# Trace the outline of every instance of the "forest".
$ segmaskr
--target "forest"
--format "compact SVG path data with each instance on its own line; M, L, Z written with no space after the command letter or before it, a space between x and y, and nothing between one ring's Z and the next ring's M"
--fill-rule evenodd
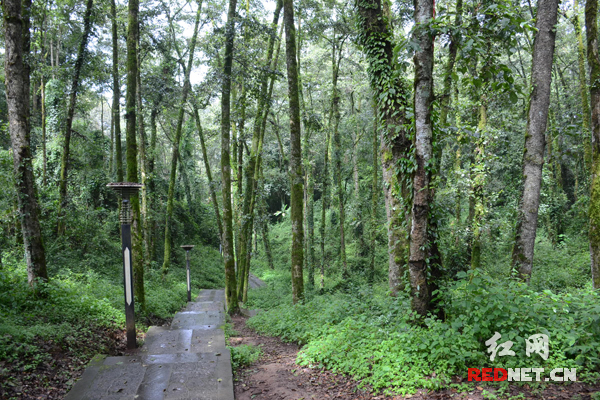
M600 399L600 56L598 52L598 0L461 0L84 0L2 0L0 135L0 399L61 399L96 353L123 354L125 322L120 220L121 196L106 185L124 181L143 185L131 198L132 263L138 340L149 326L169 321L187 302L184 243L196 245L190 253L192 296L202 289L225 288L227 312L235 319L243 308L262 310L246 322L251 331L299 345L294 368L318 369L348 377L367 393L395 398L425 393L478 391L480 398L541 398L560 391L567 398ZM576 382L485 382L470 382L468 368L512 368L576 369ZM255 362L262 350L232 348L235 370ZM530 338L543 334L549 343L545 357L531 353ZM498 335L513 348L489 357ZM249 290L250 272L267 284Z

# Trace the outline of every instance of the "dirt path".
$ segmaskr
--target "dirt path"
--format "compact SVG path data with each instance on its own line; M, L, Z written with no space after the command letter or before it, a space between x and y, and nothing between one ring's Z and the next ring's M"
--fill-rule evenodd
M230 338L230 345L249 344L262 347L263 355L255 364L236 372L234 382L235 400L308 400L312 399L321 400L333 399L348 400L382 399L393 400L407 399L416 400L463 400L506 399L516 395L518 399L589 400L600 399L591 397L593 393L600 393L600 382L593 386L577 383L568 386L558 385L549 385L545 390L537 392L526 387L511 386L507 395L496 395L493 388L477 386L468 391L459 392L455 389L448 389L438 392L429 393L421 391L412 396L391 396L376 395L358 388L359 383L347 377L333 374L327 371L300 367L294 363L299 349L298 345L283 342L278 338L259 335L245 324L247 317L239 316L232 319L233 328L239 336Z

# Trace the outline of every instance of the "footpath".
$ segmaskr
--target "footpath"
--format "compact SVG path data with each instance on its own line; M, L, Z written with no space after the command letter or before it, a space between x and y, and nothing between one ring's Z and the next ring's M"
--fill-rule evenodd
M133 355L113 357L98 355L91 361L81 378L66 396L64 400L234 400L233 381L230 353L225 344L224 331L219 328L225 321L225 294L222 290L202 290L195 302L188 303L186 309L176 314L170 327L151 326L147 333L144 344ZM250 288L261 286L262 282L251 274L249 282Z

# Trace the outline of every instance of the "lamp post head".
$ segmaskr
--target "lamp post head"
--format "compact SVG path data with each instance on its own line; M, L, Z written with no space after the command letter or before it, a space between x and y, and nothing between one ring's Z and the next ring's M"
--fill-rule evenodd
M131 195L135 195L143 186L142 184L134 182L115 182L107 184L107 188L108 187L116 191L122 198L122 202L120 219L122 224L131 224L132 220L131 213L131 207L129 201Z
M192 245L181 245L180 247L187 251L188 251L194 248L196 246Z
M124 200L129 200L130 196L135 194L144 186L140 183L134 182L115 182L105 185L108 187L116 191Z

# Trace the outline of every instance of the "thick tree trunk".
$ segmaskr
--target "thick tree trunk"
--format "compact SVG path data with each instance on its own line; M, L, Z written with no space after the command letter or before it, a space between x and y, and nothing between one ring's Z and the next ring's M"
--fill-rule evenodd
M413 180L413 202L411 215L412 219L410 237L409 267L412 309L420 315L425 316L430 308L431 298L430 284L427 271L429 250L431 246L429 233L430 225L429 215L431 209L432 197L430 164L433 154L432 142L433 138L433 129L431 117L433 96L433 43L434 37L429 33L427 24L433 17L433 0L414 0L415 25L413 39L419 46L419 50L415 52L413 61L415 66L414 91L415 135L415 147L416 169Z
M22 234L27 265L28 283L36 291L36 280L47 281L48 277L46 266L45 251L39 221L40 212L37 200L32 162L32 154L30 144L30 121L29 94L30 84L28 59L30 50L30 23L31 1L9 0L2 1L5 35L5 61L6 95L15 179Z
M330 132L327 128L326 133L325 149L322 186L321 207L320 241L321 256L320 265L320 291L324 291L324 275L326 259L325 249L326 231L326 212L329 207L329 158Z
M229 0L229 5L225 35L225 46L224 67L222 83L221 112L221 163L222 185L223 207L223 235L222 239L226 286L225 290L227 306L227 309L230 314L237 314L239 311L236 280L234 256L231 186L230 141L230 137L231 77L235 31L236 0Z
M201 13L201 1L198 6L193 34L191 39L187 67L184 72L185 76L175 135L173 142L170 177L167 201L167 207L165 221L165 231L164 254L162 269L163 274L165 275L169 272L171 257L171 222L173 211L175 186L177 178L177 165L179 157L179 146L181 140L185 106L190 88L190 83L189 78L192 67Z
M600 61L598 53L598 31L597 24L598 0L586 0L585 16L587 43L587 49L588 63L590 70L591 121L592 143L592 170L590 203L589 216L590 220L589 231L592 281L594 289L600 289Z
M136 136L136 104L138 68L137 55L137 46L139 38L139 23L138 19L139 9L139 0L129 0L128 7L127 57L127 81L126 104L126 144L127 182L139 182L137 154L138 150ZM139 193L131 196L132 220L131 228L132 232L132 256L134 279L134 287L135 295L139 302L141 309L145 310L146 303L145 299L144 272L142 242L142 223L140 209Z
M301 137L300 118L300 109L298 87L298 78L296 52L296 43L294 17L293 0L283 0L284 8L284 18L286 42L286 56L289 102L290 128L290 162L291 204L292 244L291 256L292 288L293 304L304 301L303 260L304 256L303 251L303 191Z
M529 281L532 270L542 175L542 168L544 161L545 135L550 97L551 76L556 33L555 26L557 22L558 0L539 0L536 26L537 32L535 37L533 53L531 85L532 89L530 99L525 139L525 150L523 160L523 189L519 206L515 243L512 256L512 262L513 268L517 269L522 279Z
M119 46L118 41L117 18L116 5L115 0L111 0L111 6L113 58L112 63L113 91L112 116L113 117L114 129L115 150L117 182L122 182L124 178L122 159L121 128L120 121L120 94L119 71L119 65L118 54Z
M407 260L408 242L406 238L408 208L407 204L408 195L409 171L398 170L398 165L402 165L402 160L407 158L412 145L406 129L406 110L408 106L409 91L402 77L394 72L396 64L393 54L394 43L388 15L384 15L381 0L358 0L360 39L369 64L368 70L371 86L374 91L383 132L381 143L382 172L388 227L388 245L389 263L388 276L390 292L394 296L405 287L402 281Z
M67 203L67 187L70 152L70 143L72 126L74 117L76 100L79 84L80 73L83 65L88 38L91 30L91 17L93 0L87 0L84 18L84 28L82 37L79 46L73 74L70 97L65 129L64 134L63 151L61 161L61 168L59 188L60 199L59 201L58 224L58 234L61 235L65 233L65 215Z

